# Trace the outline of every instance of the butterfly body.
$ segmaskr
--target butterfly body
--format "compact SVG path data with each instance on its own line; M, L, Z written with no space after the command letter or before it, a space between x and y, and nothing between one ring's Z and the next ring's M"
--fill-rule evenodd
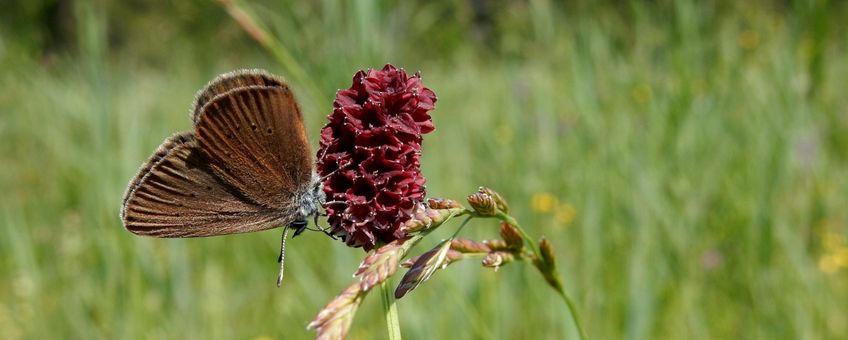
M295 229L294 237L298 235L305 230L308 224L307 217L318 217L321 213L319 208L325 201L325 194L321 186L321 180L317 173L313 172L308 189L296 193L293 203L296 208L295 219L288 225Z
M219 76L198 93L190 113L195 131L179 133L167 138L140 169L125 193L120 216L125 227L134 234L161 237L203 237L264 230L288 225L300 231L306 228L307 217L318 215L324 196L319 179L312 167L312 158L299 107L286 83L262 70L241 70Z

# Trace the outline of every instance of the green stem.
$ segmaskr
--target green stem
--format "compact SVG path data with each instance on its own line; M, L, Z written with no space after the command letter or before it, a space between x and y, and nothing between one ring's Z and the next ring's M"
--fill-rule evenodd
M578 312L575 304L571 297L567 294L558 278L559 277L558 273L555 273L557 280L557 284L554 288L566 303L568 307L574 323L580 335L581 339L585 340L588 338L582 326Z
M449 239L451 240L455 238L460 232L468 223L474 216L472 215L466 218L457 229Z
M393 293L388 286L388 278L380 284L382 300L387 323L387 329L390 340L402 340L396 301ZM403 257L425 236L436 228L433 227L413 236L408 241L403 244ZM451 215L439 224L440 226L454 217L469 213L469 210L464 210ZM472 216L469 216L463 223L457 232L468 223Z
M380 284L382 300L387 323L387 329L390 340L401 340L401 333L396 302L393 292L388 288L388 278ZM436 226L415 235L409 240L403 244L403 257L425 236L434 230ZM464 210L459 212L452 214L439 224L440 226L454 217L472 212L468 210ZM456 232L454 236L464 227L473 216L469 216L462 224L460 228Z
M564 288L563 284L559 278L560 276L555 267L551 266L551 273L546 273L537 265L536 267L546 279L551 287L556 290L567 305L573 322L579 333L581 339L585 340L588 338L584 330L575 304ZM543 260L538 246L534 241L524 230L518 223L516 219L505 213L498 211L496 217L516 228L519 232L524 240L525 244L529 246L538 261Z
M383 281L380 285L383 305L387 323L388 338L391 340L402 340L398 315L397 307L394 296L388 286L387 281Z

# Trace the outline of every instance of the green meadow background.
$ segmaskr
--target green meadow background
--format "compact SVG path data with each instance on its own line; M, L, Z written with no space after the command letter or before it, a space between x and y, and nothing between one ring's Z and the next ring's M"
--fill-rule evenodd
M822 0L724 1L612 1L478 0L454 2L408 1L102 1L40 0L5 3L0 14L0 339L135 339L298 339L315 337L305 326L347 284L365 253L311 232L289 242L286 280L281 290L275 287L280 230L202 239L169 240L137 237L124 230L117 215L126 183L166 136L192 128L187 113L195 92L218 74L238 68L261 67L287 78L300 100L314 148L337 89L346 88L356 70L390 64L420 73L439 97L433 117L437 129L424 140L423 167L429 196L462 199L482 184L500 191L530 234L549 238L554 244L561 273L592 339L845 339L848 335L848 124L848 3ZM404 336L409 339L561 339L577 337L566 307L528 263L511 263L496 272L471 259L449 266L398 303ZM352 325L351 339L386 338L379 296L367 296ZM461 234L479 240L498 237L495 221L475 220ZM420 253L454 231L458 222L443 227L414 250ZM261 44L243 28L252 22L273 37Z

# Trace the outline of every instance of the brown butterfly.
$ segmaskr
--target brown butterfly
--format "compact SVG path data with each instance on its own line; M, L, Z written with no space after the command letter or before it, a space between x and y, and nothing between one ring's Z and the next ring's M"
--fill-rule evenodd
M190 113L195 131L175 134L164 141L131 181L125 193L120 215L126 229L135 234L159 237L204 237L264 230L283 226L278 284L282 282L285 241L289 229L295 229L295 236L307 228L307 218L313 216L317 220L324 197L319 178L312 167L311 152L299 107L287 84L264 70L239 70L219 76L198 92Z

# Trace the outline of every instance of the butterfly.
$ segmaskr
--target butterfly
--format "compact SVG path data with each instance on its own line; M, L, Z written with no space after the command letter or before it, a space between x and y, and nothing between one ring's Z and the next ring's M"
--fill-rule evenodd
M318 218L325 197L320 184L321 180L315 172L302 116L294 95L283 80L263 70L239 70L219 76L198 92L190 112L194 130L175 134L165 140L139 170L126 189L120 214L124 227L136 235L172 238L213 236L258 231L284 226L279 259L280 265L277 286L282 282L286 239L289 228L295 230L295 237L308 227L307 217Z

